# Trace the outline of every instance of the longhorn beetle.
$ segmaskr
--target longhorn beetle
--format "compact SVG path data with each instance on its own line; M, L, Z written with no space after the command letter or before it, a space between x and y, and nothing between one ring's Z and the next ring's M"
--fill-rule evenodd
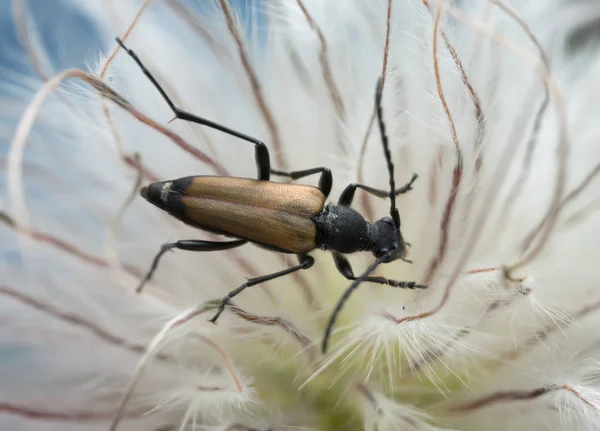
M264 143L254 138L185 111L175 106L162 88L134 52L126 47L120 39L115 39L136 63L162 96L177 118L213 128L254 144L258 179L214 176L193 176L152 183L140 190L143 198L183 222L196 228L238 239L220 242L199 240L182 240L162 245L154 259L150 269L138 288L138 293L152 276L161 257L169 250L176 249L201 252L231 249L249 242L269 250L298 255L299 264L281 271L250 279L229 293L222 299L217 311L210 321L215 323L231 299L248 287L275 279L297 271L312 267L314 260L308 253L318 248L332 251L337 270L346 278L353 281L342 296L330 316L323 340L322 349L325 354L331 332L338 315L349 296L363 282L373 282L399 288L424 288L428 286L410 282L398 281L370 275L380 264L400 259L410 263L405 257L407 244L401 234L399 213L396 207L396 196L411 190L416 174L402 187L395 189L394 172L381 108L382 86L381 78L377 83L375 102L379 127L389 176L390 191L386 191L355 183L349 184L342 193L337 204L325 204L332 187L332 173L325 167L289 172L271 169L268 149ZM380 198L390 198L390 217L385 217L371 224L360 214L350 207L357 187ZM356 277L348 260L344 255L360 251L371 251L376 259L360 276ZM269 181L271 174L288 177L294 180L315 174L321 174L318 187Z

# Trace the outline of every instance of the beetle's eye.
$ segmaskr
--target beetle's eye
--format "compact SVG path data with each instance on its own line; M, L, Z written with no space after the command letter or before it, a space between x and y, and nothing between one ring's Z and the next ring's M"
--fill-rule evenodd
M394 226L394 223L392 219L388 217L386 217L381 220L387 224Z

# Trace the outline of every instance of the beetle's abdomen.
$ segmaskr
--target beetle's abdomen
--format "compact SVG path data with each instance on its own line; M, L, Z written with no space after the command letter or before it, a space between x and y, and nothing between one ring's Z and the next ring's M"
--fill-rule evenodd
M317 187L256 180L245 178L206 176L194 176L171 181L151 184L146 190L146 199L185 222L194 226L244 239L273 248L294 253L305 253L314 249L317 230L312 218L321 212L326 198Z

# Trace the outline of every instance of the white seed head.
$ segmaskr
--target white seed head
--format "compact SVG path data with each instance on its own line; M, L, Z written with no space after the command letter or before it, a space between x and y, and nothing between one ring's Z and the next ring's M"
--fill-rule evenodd
M4 124L16 124L8 133L0 219L1 292L0 321L0 430L128 430L424 430L598 429L600 422L598 257L600 170L600 59L595 36L583 30L600 15L600 6L518 1L516 11L502 1L463 2L384 0L263 2L240 11L223 0L186 9L179 3L87 2L78 9L98 31L101 56L90 72L51 70L31 10L14 14L22 41L42 81L12 71L17 81L0 77ZM173 112L131 58L111 41L117 35L139 56L176 106L266 142L274 169L289 171L325 166L334 172L333 204L347 184L355 182L386 190L389 179L374 109L375 83L383 76L383 112L398 188L418 174L412 190L396 197L411 265L400 260L381 265L372 275L429 285L426 289L400 289L363 282L342 310L325 356L319 351L328 317L350 282L338 273L329 253L317 249L313 268L252 287L234 298L216 324L208 322L221 298L246 280L297 265L295 257L250 246L212 253L166 252L149 284L138 295L134 291L162 244L182 239L221 240L219 236L186 226L137 196L139 185L193 175L257 176L252 145L207 127L173 119ZM372 222L389 215L389 202L358 190L352 206ZM348 256L356 276L374 261L371 253ZM60 43L66 51L78 38L65 37ZM169 180L160 192L165 203L172 184ZM319 178L310 176L298 182L315 185Z

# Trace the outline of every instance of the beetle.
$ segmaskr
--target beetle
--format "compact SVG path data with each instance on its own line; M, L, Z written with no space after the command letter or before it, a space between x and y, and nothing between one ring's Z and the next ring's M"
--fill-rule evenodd
M389 177L389 191L376 189L362 184L351 183L342 192L336 204L326 202L332 187L332 172L325 167L288 172L271 169L269 152L264 142L176 107L166 93L134 52L126 47L120 39L115 39L135 62L161 95L177 118L213 128L253 144L257 169L257 179L216 176L190 176L172 180L151 183L141 189L141 196L149 202L190 226L236 239L228 241L182 240L162 245L145 277L138 288L138 293L157 268L160 258L168 251L174 249L205 252L236 248L249 242L272 251L298 255L299 265L274 273L249 279L239 287L231 291L221 300L216 313L209 321L215 323L231 299L248 287L279 278L297 271L313 267L314 259L309 253L316 249L331 250L337 270L347 279L353 281L339 300L329 319L323 339L322 350L326 352L331 332L338 315L351 293L363 282L373 282L399 288L424 288L428 286L412 282L398 281L370 275L379 265L400 259L406 261L407 247L400 230L400 218L396 203L396 196L408 192L417 178L415 173L403 187L395 188L394 171L382 111L382 80L377 81L375 103L377 116ZM357 188L381 198L390 198L390 215L370 224L359 212L350 207ZM355 276L348 259L343 255L362 251L371 251L376 260L359 276ZM318 187L289 183L270 182L270 174L290 178L294 180L320 173Z

